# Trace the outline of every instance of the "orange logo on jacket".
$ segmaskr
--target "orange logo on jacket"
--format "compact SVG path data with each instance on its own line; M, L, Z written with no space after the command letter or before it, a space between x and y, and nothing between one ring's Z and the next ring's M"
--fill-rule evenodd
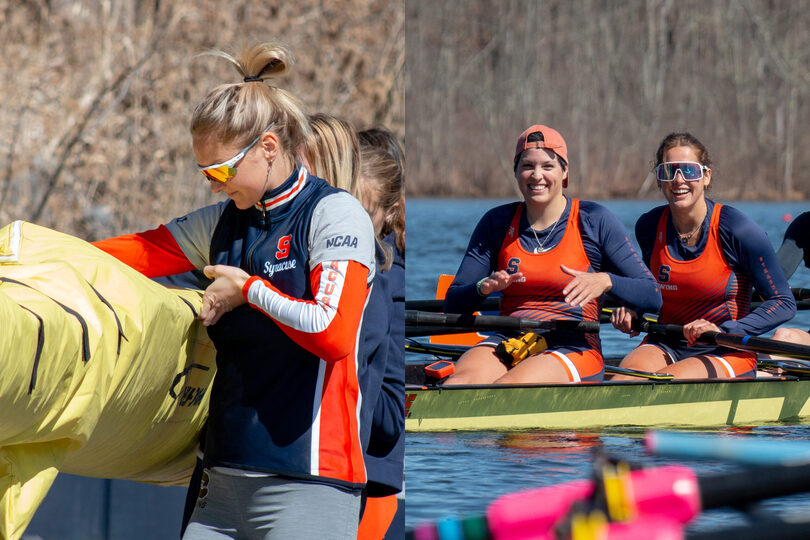
M277 244L277 248L278 250L275 255L276 259L279 260L287 258L289 255L290 251L291 235L287 235L280 238Z

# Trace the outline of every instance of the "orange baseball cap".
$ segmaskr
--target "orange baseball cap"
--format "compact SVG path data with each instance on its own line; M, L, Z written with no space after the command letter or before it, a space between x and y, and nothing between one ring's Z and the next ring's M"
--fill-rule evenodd
M524 131L520 136L517 142L515 153L515 160L517 160L524 150L532 148L541 148L551 150L561 157L568 164L566 143L560 133L549 127L542 125L533 125ZM543 140L528 142L528 137L534 133L540 133Z

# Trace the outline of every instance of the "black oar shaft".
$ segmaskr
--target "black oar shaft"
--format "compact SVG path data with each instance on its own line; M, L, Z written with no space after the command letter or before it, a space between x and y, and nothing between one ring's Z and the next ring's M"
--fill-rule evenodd
M674 338L684 339L683 332L683 326L679 325L653 323L641 318L633 319L633 329L640 332L644 332L649 334Z
M433 312L442 312L444 309L444 300L424 299L426 300L406 300L406 309L413 310ZM495 311L499 310L499 298L493 296L485 299L479 309L486 311Z
M784 356L806 360L810 360L810 347L805 345L750 336L742 336L718 333L713 339L717 345L736 349L741 349L770 354Z
M702 509L708 509L729 506L736 507L745 505L768 498L788 495L810 491L810 464L791 466L781 466L765 465L757 467L747 468L741 471L716 475L698 477L698 483Z
M784 540L807 540L810 536L810 521L790 521L777 517L772 517L765 519L757 519L752 523L747 523L740 525L702 531L687 530L684 537L685 540L716 540L720 538L739 540L762 540L766 538Z
M791 287L791 292L794 298L798 301L803 300L810 299L810 288L801 288ZM755 291L752 295L752 301L762 301L762 297Z
M440 299L427 299L423 300L406 300L406 309L435 312L441 312L444 308L444 300ZM795 299L798 300L798 309L810 309L810 302L801 302L804 300L810 300L810 288L792 288L791 290ZM499 309L499 297L492 296L485 299L479 309L483 311L493 311ZM612 298L608 297L604 303L604 307L616 307L622 304ZM753 299L752 308L761 303L761 299L756 294Z
M493 330L497 331L547 329L559 331L564 331L590 333L598 333L600 326L599 321L575 321L565 320L539 321L523 318L503 316L488 316L464 314L451 314L431 313L413 310L406 310L405 320L406 326L419 326L428 327L433 326L465 328L470 331L479 330Z
M463 327L445 326L414 326L406 325L405 330L405 336L408 337L436 336L440 335L459 334L473 332L477 331L467 326Z
M799 359L810 360L810 346L758 337L730 334L719 332L705 332L698 338L699 342L733 349L784 356ZM637 319L634 323L634 329L651 334L683 339L683 326L671 324L659 324Z

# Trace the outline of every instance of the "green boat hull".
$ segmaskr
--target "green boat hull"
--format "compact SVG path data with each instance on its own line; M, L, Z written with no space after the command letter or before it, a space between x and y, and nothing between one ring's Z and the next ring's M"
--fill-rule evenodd
M739 425L759 425L771 423L803 423L810 419L810 380L762 379L720 381L696 381L638 382L550 385L475 385L450 387L406 385L406 432L465 430L569 429L623 426L696 427Z

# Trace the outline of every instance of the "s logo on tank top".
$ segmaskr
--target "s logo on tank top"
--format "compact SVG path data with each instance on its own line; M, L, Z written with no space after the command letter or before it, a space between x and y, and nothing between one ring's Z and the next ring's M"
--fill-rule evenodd
M518 205L508 231L515 231L512 235L506 234L498 255L498 269L506 269L509 273L522 272L523 280L515 281L502 291L501 314L530 318L536 320L598 320L601 307L601 298L593 300L583 307L568 305L562 290L574 278L560 269L561 264L582 271L590 271L590 262L583 246L579 222L579 200L572 199L563 237L557 245L542 253L531 253L520 244L520 235L519 231L524 204Z
M719 237L719 218L722 205L715 204L710 220L705 247L695 259L685 261L674 258L670 254L667 238L672 236L668 233L668 228L673 227L669 221L670 213L668 207L663 211L659 220L656 237L651 256L650 269L657 278L662 293L663 305L659 315L659 322L670 324L686 324L698 319L704 319L716 324L729 320L736 320L746 315L750 310L751 284L746 276L733 270L723 255Z

